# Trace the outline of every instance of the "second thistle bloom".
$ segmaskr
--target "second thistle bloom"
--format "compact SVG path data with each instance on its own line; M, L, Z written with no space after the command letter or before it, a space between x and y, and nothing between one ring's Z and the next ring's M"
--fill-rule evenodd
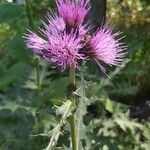
M126 52L123 52L126 50L126 46L122 45L124 44L120 42L120 38L117 37L121 34L120 32L116 33L113 33L113 27L112 27L108 25L104 25L104 26L97 30L97 31L93 37L88 41L89 56L96 60L96 61L100 67L103 72L106 73L106 69L101 65L101 62L103 62L106 64L110 66L119 66L124 59Z

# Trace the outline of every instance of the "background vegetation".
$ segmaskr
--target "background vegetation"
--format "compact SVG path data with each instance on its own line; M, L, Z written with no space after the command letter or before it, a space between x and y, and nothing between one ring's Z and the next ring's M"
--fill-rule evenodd
M107 21L113 22L117 30L123 30L126 36L124 42L128 44L128 59L121 68L116 68L110 69L110 78L104 78L96 66L92 61L87 69L84 65L83 73L84 79L84 86L88 100L85 107L81 109L84 116L83 119L82 131L83 135L82 141L83 149L88 150L150 150L150 86L150 0L114 0L116 1L107 0ZM39 18L43 18L48 9L53 9L55 4L53 0L31 0L32 19L28 13L30 9L23 0L17 0L13 2L10 0L0 0L0 150L39 150L46 147L52 134L51 130L59 123L60 117L54 107L59 106L66 101L66 94L67 72L61 72L56 69L50 68L49 64L34 56L30 51L26 49L22 36L26 29L31 27L36 29L36 25L40 25ZM69 146L68 131L67 125L63 127L65 132L60 132L60 137L57 145L58 149L68 149ZM77 78L80 79L80 73Z

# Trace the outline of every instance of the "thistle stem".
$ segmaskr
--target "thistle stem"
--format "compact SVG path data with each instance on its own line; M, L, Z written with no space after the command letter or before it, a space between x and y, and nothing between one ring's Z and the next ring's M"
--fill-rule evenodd
M71 131L71 136L72 146L72 150L78 150L78 144L77 139L77 135L76 132L77 134L76 130L77 132L76 128L77 130L76 126L76 119L74 115L72 115L70 119Z
M69 97L72 101L73 107L74 110L76 106L76 105L75 101L73 97L73 93L75 90L76 89L75 84L75 67L70 67L69 72L69 83L68 92L69 94L68 99ZM70 118L70 123L69 121L71 128L71 136L72 146L72 150L78 150L77 134L76 121L77 121L73 113Z
M69 72L69 84L74 84L75 86L75 67L70 67Z

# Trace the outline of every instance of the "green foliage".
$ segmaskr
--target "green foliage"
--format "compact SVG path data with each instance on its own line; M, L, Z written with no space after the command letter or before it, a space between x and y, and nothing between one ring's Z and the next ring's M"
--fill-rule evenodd
M108 13L109 19L117 22L119 27L123 29L126 35L124 42L128 44L128 59L121 67L114 69L110 69L109 79L101 75L95 64L90 62L88 69L84 63L77 77L77 90L73 93L78 106L76 109L72 109L72 102L66 98L66 89L69 75L64 72L60 72L55 68L49 68L50 64L46 63L42 60L34 56L26 49L22 37L29 25L29 19L26 12L26 5L19 5L16 3L8 3L4 0L0 2L0 150L17 150L62 149L69 150L70 144L70 134L69 120L71 115L75 114L75 118L79 118L76 124L78 127L77 136L80 150L127 150L149 150L150 144L150 125L148 121L144 120L138 121L130 116L130 104L140 100L141 104L145 100L149 100L150 78L149 79L150 69L150 54L149 50L150 46L149 25L149 20L148 16L149 12L149 2L144 0L132 1L131 0L114 2L108 1ZM38 19L43 17L48 9L53 9L54 1L45 0L45 1L32 0L32 20L34 24L39 24Z
M50 142L49 142L47 147L44 149L47 150L52 149L54 147L55 149L55 144L56 146L58 140L61 133L61 127L65 124L67 123L67 119L71 113L71 108L72 102L69 100L65 102L62 106L58 107L58 113L62 115L62 117L60 121L59 120L59 125L58 123L51 132L50 136L51 134L51 137Z
M16 5L10 4L1 4L0 7L0 15L1 13L0 17L0 21L1 23L13 21L18 19L22 17L23 17L24 13L24 7Z
M113 2L110 0L108 0L108 14L107 14L109 18L113 19L113 21L116 21L120 23L118 24L122 24L128 27L129 26L141 26L150 22L149 17L150 5L148 5L149 1L148 3L149 0L117 0L114 2ZM116 14L120 13L119 14L119 15Z

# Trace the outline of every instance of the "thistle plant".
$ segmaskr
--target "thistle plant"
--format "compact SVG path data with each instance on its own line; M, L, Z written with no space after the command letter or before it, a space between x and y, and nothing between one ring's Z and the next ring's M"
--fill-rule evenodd
M45 17L46 21L42 21L43 27L38 29L40 34L38 34L32 31L28 30L28 33L24 34L24 37L27 48L31 49L33 53L34 53L49 62L53 67L57 67L63 71L69 70L69 81L67 91L68 89L68 99L69 103L65 103L62 107L67 106L67 114L63 115L59 125L57 127L61 131L61 124L64 124L68 121L70 125L71 139L71 148L74 150L79 150L79 136L78 138L79 128L78 124L79 122L79 118L75 117L75 114L79 107L80 107L78 102L74 96L74 94L77 88L75 80L76 70L81 68L81 63L88 61L95 61L98 65L100 69L104 74L108 76L106 68L103 64L106 64L110 66L119 66L123 61L126 55L126 46L120 41L122 38L121 36L120 38L121 32L113 32L113 26L107 24L103 25L93 34L90 32L93 26L92 23L86 22L85 18L89 11L91 7L90 0L56 0L57 12L50 11ZM57 130L53 130L54 132L53 136L50 141L48 145L47 150L52 148L55 145L54 142L59 136L55 131ZM84 95L84 91L82 94ZM57 138L53 137L57 136Z

